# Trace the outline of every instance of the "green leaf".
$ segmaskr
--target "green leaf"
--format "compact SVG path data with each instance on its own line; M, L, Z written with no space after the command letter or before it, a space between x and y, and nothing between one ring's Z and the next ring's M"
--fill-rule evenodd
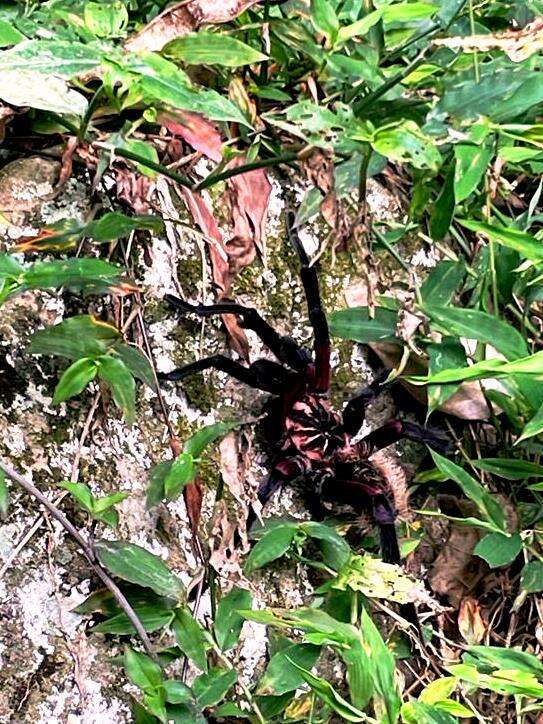
M210 444L223 437L229 432L239 426L242 423L230 421L228 422L220 422L205 426L199 430L187 440L184 446L184 450L195 458L198 458Z
M459 223L465 227L473 231L484 234L488 239L519 252L525 258L535 262L539 262L543 261L543 242L535 237L525 232L512 228L493 226L488 223L465 219L458 219Z
M375 307L374 314L371 318L368 307L353 307L334 312L328 316L330 327L330 333L334 336L363 343L382 340L387 341L393 341L396 337L396 329L398 321L397 313L385 308Z
M12 105L20 107L28 107L45 111L82 116L87 108L87 100L82 94L69 87L65 80L54 75L49 75L28 69L6 69L1 61L1 56L12 51L6 51L0 54L0 99Z
M182 109L200 113L210 120L238 122L246 126L250 125L240 109L232 102L215 91L192 86L189 77L173 63L154 53L145 53L132 59L132 64L125 63L126 68L132 73L136 73L140 88L144 98L152 102L158 102Z
M484 519L494 525L497 532L506 532L506 522L504 510L497 501L487 492L485 488L462 468L450 460L440 455L432 449L431 454L434 461L439 470L457 483L468 498L474 502Z
M239 638L244 620L242 616L237 611L241 609L250 609L252 604L252 597L250 591L234 586L229 593L222 597L217 607L214 624L214 631L216 639L221 651L226 651L235 646Z
M522 550L522 540L518 532L508 537L497 533L490 533L477 543L474 553L485 560L491 568L495 568L507 565L513 562Z
M148 215L128 216L118 212L107 212L97 220L91 222L84 227L84 236L87 236L99 242L105 242L127 237L135 230L147 230L155 233L159 233L163 230L164 226L162 219L157 216ZM140 147L138 145L138 151L142 156Z
M164 486L166 477L172 467L173 461L163 461L154 466L149 473L149 483L147 493L146 505L149 510L159 504L165 498Z
M216 33L204 30L179 37L166 45L162 52L165 56L174 60L179 60L189 64L198 65L202 64L232 67L237 67L261 62L267 59L267 56L248 45L230 36L220 33Z
M465 267L463 263L446 260L439 262L430 272L420 287L420 293L423 304L426 305L446 306L451 300L455 292L464 279L465 275Z
M31 340L29 351L33 354L50 354L62 356L71 359L79 359L83 357L97 357L106 353L110 347L122 339L120 332L113 326L89 315L84 315L69 318L57 325L35 332Z
M276 526L269 530L264 535L251 550L245 563L244 570L247 575L270 562L279 558L289 549L291 545L298 528L297 523L285 523Z
M79 74L84 74L100 65L102 58L102 52L99 45L85 44L74 41L56 40L29 40L18 44L14 47L0 53L0 76L7 72L22 71L36 75L38 82L53 75L62 78L69 79ZM74 112L74 108L67 112Z
M454 176L454 196L456 203L459 203L468 197L477 188L487 169L493 154L492 148L490 147L460 143L454 146L454 151L456 162Z
M164 491L165 497L171 500L175 500L180 494L187 484L191 483L197 477L198 468L191 454L183 452L173 461L164 478Z
M419 376L413 376L408 378L415 383L427 384L431 383L438 384L470 379L494 378L519 374L540 376L543 372L543 350L532 355L509 362L493 358L455 369L446 369L429 377ZM539 425L539 419L535 422ZM535 413L537 418L539 413Z
M457 719L441 709L438 705L427 704L421 701L410 701L402 705L401 710L402 720L403 724L457 724ZM471 714L471 710L467 711Z
M310 5L310 18L315 28L325 36L333 44L339 29L339 21L333 5L330 0L311 0Z
M156 390L156 384L155 379L151 365L147 357L136 347L128 344L121 343L114 347L114 352L122 361L132 374L132 375L148 385L151 389Z
M76 361L65 370L56 386L53 398L53 404L58 404L82 392L87 386L96 376L98 370L97 364L93 359L87 358L83 358Z
M127 647L124 653L124 666L131 682L145 693L152 692L162 686L163 680L162 672L159 666L149 656L133 650Z
M82 508L89 513L92 514L94 509L94 497L90 489L86 484L73 482L68 482L66 481L59 484L59 486L69 491Z
M529 593L533 593L543 591L543 561L531 561L525 565L521 573L521 589Z
M304 683L304 679L300 672L293 663L307 670L311 670L320 654L321 647L310 644L295 644L286 646L272 656L264 673L258 685L258 695L280 695L297 689Z
M516 442L517 443L540 434L543 430L543 405L541 405L535 414L526 424L522 430L521 433Z
M401 704L395 682L395 671L394 656L388 648L381 635L365 608L362 608L361 627L365 649L369 651L373 667L371 674L374 686L381 700L381 707L387 714L386 721L392 724L397 721L397 717Z
M543 662L536 656L530 653L524 652L514 648L509 648L493 646L485 646L473 645L468 647L470 657L475 657L478 665L490 666L497 669L504 669L517 670L521 672L531 674L543 679Z
M174 612L170 610L160 609L153 605L148 604L141 606L132 606L145 631L152 632L162 629L170 625L174 616ZM132 635L136 633L134 626L125 613L119 613L92 627L92 632L117 635Z
M184 590L183 584L170 570L162 559L137 545L120 541L98 540L94 546L100 563L116 576L122 579L153 590L159 595L179 598Z
M345 42L355 37L362 37L366 35L372 27L376 25L381 20L382 14L382 8L369 13L362 18L346 26L340 28L337 34L337 42Z
M122 360L111 356L102 356L96 359L98 366L98 375L100 379L107 383L111 390L114 401L118 408L122 411L128 425L133 423L135 416L135 384L133 376Z
M329 706L340 715L343 720L350 722L360 722L367 721L366 715L361 711L352 705L339 694L335 690L329 682L311 673L291 660L291 665L297 669L303 679L310 687L312 691Z
M429 359L429 376L432 377L445 370L468 365L464 348L455 338L443 337L440 344L429 344L426 349ZM427 389L429 414L433 411L438 408L455 393L459 385L454 383L437 385L433 384L429 384Z
M101 293L121 284L124 276L124 268L100 259L90 258L73 258L46 262L38 262L26 269L23 275L23 287L30 289L46 289L66 287L75 291L81 291L92 294Z
M454 185L454 167L451 167L446 175L429 220L430 235L434 241L439 241L444 238L450 227L454 214L455 208Z
M24 35L11 24L5 20L0 20L0 47L4 47L17 44L27 39Z
M423 304L422 309L431 319L433 323L448 334L477 340L491 345L507 358L513 360L528 355L529 351L524 337L511 325L493 315L478 310Z
M195 679L192 685L192 689L198 705L202 709L219 703L237 680L237 672L233 669L227 670L219 668L215 668L206 673L202 674Z
M339 570L349 560L351 553L351 549L349 545L342 536L338 534L332 526L314 521L300 523L299 529L307 535L320 541L323 552L323 557L325 564L335 570Z
M10 500L10 496L6 481L6 476L3 470L0 469L0 519L1 521L5 520L8 514Z
M169 703L176 704L186 703L192 701L192 694L191 689L180 681L171 680L164 681L164 686L166 693L166 699Z
M128 13L123 3L118 0L109 0L109 2L86 2L84 9L84 18L86 27L95 35L102 38L108 38L117 36L127 24L128 20Z
M390 160L400 163L410 163L417 169L427 168L436 172L441 164L441 156L433 138L424 134L416 123L411 120L403 120L398 122L391 123L376 130L370 140L373 149ZM353 138L358 137L354 133Z
M193 617L190 611L186 606L178 609L172 626L177 642L183 653L195 663L199 669L205 672L208 672L207 654L206 652L210 645L208 634Z
M543 477L543 466L523 460L516 459L496 458L485 458L481 459L474 459L471 461L474 466L478 468L499 476L508 480L523 480L532 477Z

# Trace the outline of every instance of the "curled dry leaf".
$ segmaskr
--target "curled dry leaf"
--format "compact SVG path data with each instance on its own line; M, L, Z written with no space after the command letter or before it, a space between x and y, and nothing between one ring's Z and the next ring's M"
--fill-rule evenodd
M246 501L246 495L244 485L244 481L246 477L246 470L250 461L250 449L241 449L243 444L242 439L244 435L243 431L239 433L232 431L222 439L219 447L220 457L220 470L223 481L238 505L236 513L236 523L243 546L243 550L248 548L246 525L249 511Z
M203 495L202 487L198 478L196 480L186 485L183 491L183 495L190 524L191 531L196 538L200 520Z
M454 49L461 49L466 52L473 52L480 51L485 52L496 49L502 51L514 62L521 62L543 49L543 17L538 16L521 30L510 30L503 33L483 35L458 36L446 38L438 38L433 41L434 45Z
M226 299L231 285L231 280L228 256L223 237L207 200L201 193L194 192L186 188L182 188L181 193L189 212L205 237L209 250L213 279L218 291L217 296L219 301ZM236 316L232 315L222 315L223 322L230 336L233 348L244 360L249 358L249 345L244 331L240 326Z
M236 273L241 269L240 263L245 259L244 266L252 262L255 254L251 255L254 245L265 259L265 231L271 186L265 169L257 169L229 178L227 185L234 233L234 237L238 240L233 248L236 248ZM246 156L239 156L230 162L226 168L235 168L244 165L247 161ZM245 240L246 246L245 254L240 253L241 240Z
M485 636L488 627L482 615L479 602L474 598L469 597L462 600L458 615L458 625L460 633L466 642L470 645L476 645L481 643Z
M258 2L258 0L206 0L184 0L168 8L156 17L140 31L125 42L125 49L135 52L144 51L159 51L169 42L177 37L186 35L195 30L203 24L212 24L228 22L235 18L247 9Z
M123 200L131 206L137 215L149 213L151 209L150 204L151 198L154 192L155 186L154 182L147 177L125 168L115 168L116 178L116 193L118 199Z
M70 136L67 141L61 157L61 168L59 178L56 188L58 192L71 176L73 168L73 158L78 146L79 142L78 138L75 136Z
M173 134L180 137L193 148L212 160L219 163L222 159L222 142L220 134L216 126L199 114L186 111L179 110L160 113L157 119L160 124L164 126Z

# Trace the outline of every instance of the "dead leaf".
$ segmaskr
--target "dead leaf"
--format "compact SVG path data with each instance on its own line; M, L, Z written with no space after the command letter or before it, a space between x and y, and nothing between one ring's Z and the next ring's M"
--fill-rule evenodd
M184 499L190 524L191 531L196 539L200 522L202 502L203 496L202 487L199 480L197 478L195 481L186 485L183 491Z
M467 597L461 601L458 617L458 627L461 634L465 641L470 645L475 645L481 643L485 636L487 629L487 625L481 613L480 605L476 599Z
M521 62L543 49L543 17L538 16L521 30L510 30L502 33L494 34L459 36L434 39L433 45L455 49L461 49L465 52L487 51L495 49L503 51L513 62Z
M15 110L8 106L4 105L0 103L0 143L4 142L6 126L15 114Z
M217 163L222 160L222 142L220 134L216 126L199 114L186 111L178 111L158 114L157 120L173 134L180 137L193 148Z
M203 24L214 24L228 22L235 18L247 9L258 2L259 0L207 0L185 0L168 8L156 17L140 31L127 40L125 44L126 49L134 52L143 51L159 51L169 42L177 37L185 35L195 30Z
M73 167L73 157L79 143L77 136L70 136L67 140L66 145L63 151L61 159L61 168L58 182L56 188L58 192L71 176Z
M254 244L263 258L265 258L265 234L268 208L271 190L271 186L265 169L256 169L228 179L227 185L233 225L234 236L237 240L235 245L237 262L236 267L238 272L242 267L239 262L243 255L239 251L241 244L241 240L245 240L248 248L245 252L247 264L252 262L250 248ZM227 165L227 169L240 167L246 163L248 158L244 155L235 158Z
M228 96L231 101L240 108L246 117L250 120L251 124L259 130L264 129L264 124L258 118L256 103L250 97L248 93L244 82L241 77L237 76L230 80L228 91Z
M225 500L219 500L216 505L208 541L210 551L209 564L226 580L232 581L235 576L241 578L242 574L240 562L241 550L236 544L235 536L237 525L230 518Z
M429 572L428 579L431 588L436 594L447 597L452 606L458 608L462 600L472 591L476 584L485 574L485 564L479 559L474 558L473 551L480 538L480 531L473 527L450 522L448 538L442 546ZM459 500L452 496L442 494L439 498L440 509L443 513L456 517L474 517L478 514L475 505L469 501Z
M231 283L230 267L225 243L222 234L214 217L207 199L200 193L194 192L184 187L181 190L181 194L191 215L205 237L208 246L212 270L213 280L217 288L217 300L226 300ZM237 317L233 315L222 315L222 319L229 334L233 348L243 359L248 360L249 356L249 345L244 330L240 327Z
M116 180L116 193L118 199L123 200L131 206L136 214L144 214L149 213L151 209L150 202L155 188L155 184L150 178L124 168L115 168Z

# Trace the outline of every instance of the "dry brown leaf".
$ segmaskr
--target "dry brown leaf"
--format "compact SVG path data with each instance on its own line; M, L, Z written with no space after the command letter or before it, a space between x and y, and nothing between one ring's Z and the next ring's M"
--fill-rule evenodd
M430 570L428 578L431 589L438 595L447 597L452 606L458 608L461 602L473 589L476 584L485 574L485 565L481 560L473 558L473 551L480 538L480 532L476 528L451 522L449 526L449 534ZM457 499L452 496L441 495L439 501L441 510L448 515L456 517L475 517L477 513L476 507L471 502Z
M204 235L208 245L212 269L213 280L218 290L217 296L218 300L226 300L231 283L230 267L225 243L221 232L206 199L200 194L183 187L180 192L192 217ZM222 319L229 334L234 349L243 359L248 360L249 356L249 346L244 330L240 327L237 317L233 315L222 315Z
M67 181L72 176L74 154L78 146L79 142L77 136L72 136L67 139L66 145L63 151L61 161L61 169L56 189L59 190Z
M220 134L216 126L199 114L186 111L178 111L166 112L158 114L157 120L173 134L180 137L193 148L217 163L222 159L222 142Z
M151 211L150 203L155 187L154 182L148 177L129 170L125 168L115 168L116 180L116 194L118 199L123 200L131 206L136 214L145 214Z
M245 84L242 78L236 76L231 79L228 88L228 97L234 104L238 106L250 121L253 126L260 130L264 128L262 121L258 119L256 104L249 95Z
M186 485L183 491L183 495L190 524L191 531L196 538L201 516L201 509L203 496L202 487L199 480L197 478L195 481Z
M257 169L233 177L228 180L227 185L233 225L234 236L237 240L235 245L237 262L236 267L237 271L241 270L240 261L244 255L247 260L247 264L252 262L250 250L254 244L261 255L265 258L265 235L267 215L271 188L265 169ZM234 158L226 168L236 168L248 162L245 155ZM246 247L245 255L240 254L241 239L245 241Z
M188 34L204 24L212 24L229 22L260 0L184 0L168 8L156 17L140 31L125 42L125 49L135 52L142 51L157 51L162 49L167 43L176 38Z
M240 435L233 431L222 439L219 447L220 457L220 472L225 485L238 504L236 524L243 545L242 550L247 550L248 544L246 525L249 513L246 498L244 482L250 457L247 450L241 450L241 444Z
M226 503L223 499L217 502L208 540L208 544L210 552L209 563L217 572L227 580L232 581L235 576L242 577L240 561L242 551L236 544L235 534L237 526L229 517Z
M487 625L481 613L479 602L474 598L469 597L462 600L458 615L458 627L461 634L465 641L470 645L475 645L481 643L485 636L487 629Z
M495 49L503 51L513 62L521 62L543 49L543 17L537 17L529 24L519 30L510 30L503 33L479 35L457 36L446 38L438 38L433 41L433 45L455 49L461 49L465 52L487 51Z

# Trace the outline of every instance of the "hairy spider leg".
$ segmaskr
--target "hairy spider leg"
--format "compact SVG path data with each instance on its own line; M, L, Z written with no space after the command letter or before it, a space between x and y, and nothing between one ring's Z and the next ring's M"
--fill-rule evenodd
M309 353L289 337L280 335L255 309L238 304L225 302L211 305L193 305L168 293L164 298L171 306L185 313L193 313L202 317L223 314L234 314L241 317L244 327L253 330L279 361L299 372L305 372L311 361Z
M320 294L318 277L315 267L310 264L308 257L299 238L295 225L295 215L293 211L287 210L287 227L290 240L298 255L301 263L301 278L307 302L309 319L314 335L315 377L312 387L315 392L327 392L330 384L330 355L331 349L329 332L327 320L323 308Z
M362 457L367 457L376 451L385 448L394 443L402 439L407 439L417 442L425 443L434 449L445 454L451 451L451 441L443 435L440 431L427 428L409 421L395 420L391 420L366 436L360 440L359 445Z
M239 381L253 388L276 394L280 394L288 390L296 373L291 372L278 363L264 359L255 361L248 368L222 354L218 354L210 357L204 358L167 373L159 373L159 379L171 381L179 381L190 375L212 368L230 375Z
M367 405L379 396L383 389L389 374L387 369L377 376L375 380L372 382L346 404L342 414L343 428L349 435L354 436L360 429L365 419L365 414Z

